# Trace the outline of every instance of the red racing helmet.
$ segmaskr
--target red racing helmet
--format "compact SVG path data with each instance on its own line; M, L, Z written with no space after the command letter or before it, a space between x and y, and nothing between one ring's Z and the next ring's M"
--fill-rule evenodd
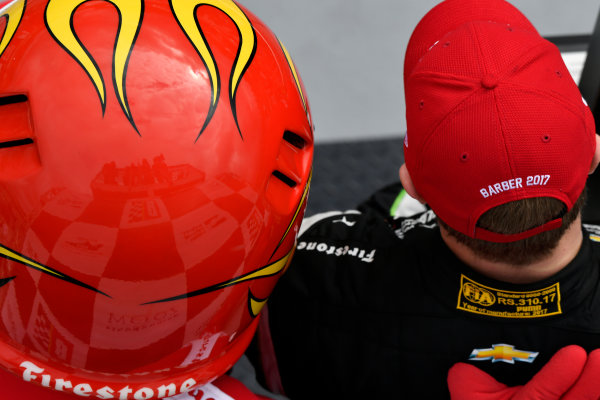
M311 172L313 146L312 123L302 83L284 46L260 20L231 0L14 0L0 9L0 365L23 380L72 395L104 399L152 399L176 395L213 380L228 370L244 352L257 326L259 312L291 258L306 201Z

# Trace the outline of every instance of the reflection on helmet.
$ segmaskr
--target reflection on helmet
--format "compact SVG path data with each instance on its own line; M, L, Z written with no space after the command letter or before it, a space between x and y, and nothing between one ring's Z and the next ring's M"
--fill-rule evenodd
M257 316L291 258L308 191L313 144L311 116L299 76L285 48L261 21L231 0L102 0L15 0L0 10L0 364L27 381L76 395L108 399L148 399L176 395L224 374L244 351L256 328Z

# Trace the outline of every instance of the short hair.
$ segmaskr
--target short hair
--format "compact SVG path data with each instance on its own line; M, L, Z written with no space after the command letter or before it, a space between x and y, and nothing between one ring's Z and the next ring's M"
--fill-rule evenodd
M519 233L541 225L551 220L562 216L563 224L558 228L543 232L528 238L508 243L497 243L469 237L464 234L453 229L438 217L438 223L455 239L469 248L477 255L487 260L521 266L527 265L548 255L554 250L565 232L581 213L586 197L586 190L584 190L570 211L566 212L566 205L558 199L546 197L522 199L504 204L491 209L484 213L478 221L477 225L487 230L498 233L509 234Z

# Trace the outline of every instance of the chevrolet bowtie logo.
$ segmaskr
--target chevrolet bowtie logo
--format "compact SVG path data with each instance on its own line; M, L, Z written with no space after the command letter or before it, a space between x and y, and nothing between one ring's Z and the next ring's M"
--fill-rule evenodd
M506 344L495 344L492 348L484 349L474 349L470 355L469 360L479 361L490 360L494 363L497 362L504 362L514 364L515 360L525 362L532 363L539 353L520 350L515 349L514 346Z

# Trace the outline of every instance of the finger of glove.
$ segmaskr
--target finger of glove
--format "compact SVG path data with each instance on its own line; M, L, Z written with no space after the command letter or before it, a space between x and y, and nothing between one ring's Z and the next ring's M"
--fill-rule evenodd
M557 400L561 398L577 380L581 373L586 362L587 354L583 348L575 345L571 345L560 349L536 375L515 395L514 400Z
M452 400L510 400L521 387L508 387L494 379L492 376L469 364L463 363L458 363L449 369L447 381Z
M588 355L587 361L579 378L575 384L561 400L596 400L600 398L600 349L596 349Z

